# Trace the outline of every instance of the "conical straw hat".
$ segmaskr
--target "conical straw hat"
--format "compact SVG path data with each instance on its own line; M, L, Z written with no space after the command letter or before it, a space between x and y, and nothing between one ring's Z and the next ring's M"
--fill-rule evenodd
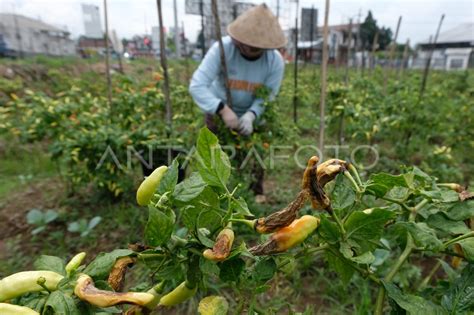
M287 44L287 40L279 24L278 19L274 16L270 10L265 4L261 4L261 5L253 7L242 14L228 26L227 31L231 37L240 42L249 46L265 49L273 49L282 47Z

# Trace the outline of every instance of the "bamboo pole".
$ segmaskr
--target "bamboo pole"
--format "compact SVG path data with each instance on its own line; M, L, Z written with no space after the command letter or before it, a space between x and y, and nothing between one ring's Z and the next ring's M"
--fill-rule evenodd
M165 98L166 114L166 122L168 129L168 133L171 133L172 129L172 112L170 94L170 80L168 72L167 60L166 55L166 39L164 35L164 28L162 14L162 5L161 0L157 0L158 15L160 34L160 57L161 65L163 72L164 79L163 90Z
M389 58L388 64L385 65L384 87L384 94L386 91L389 76L393 67L393 58L395 50L397 44L396 44L398 36L402 18L402 16L400 16L398 20L395 35L390 45Z
M298 90L297 92L298 86L298 26L299 4L299 0L296 0L296 9L295 28L294 47L295 45L294 67L294 81L293 102L293 116L294 122L296 125L297 121L297 110Z
M372 45L371 56L371 68L370 66L369 70L372 71L374 70L376 66L375 61L375 55L376 49L378 45L378 43L379 31L377 30L374 37Z
M407 64L408 60L409 49L410 43L410 39L407 39L404 49L402 60L398 73L398 78L400 78L403 71L405 71L408 66Z
M427 61L425 67L422 80L420 92L420 99L423 94L425 90L429 72L431 61L437 41L442 24L443 21L445 16L446 15L442 14L438 26L437 31L436 33L430 49Z
M348 84L349 68L349 62L351 58L351 52L352 34L352 28L353 24L352 17L349 21L348 42L347 54L345 72L345 82L346 86Z
M111 109L112 103L112 89L111 85L110 68L109 60L110 56L109 45L108 24L108 15L107 4L107 0L104 0L103 5L104 3L104 10L105 28L105 32L104 36L106 55L106 69L107 91L107 95L109 108Z
M325 5L325 16L324 21L323 40L323 44L321 72L321 83L320 116L320 122L319 143L319 147L321 154L324 154L324 141L325 123L324 118L325 120L325 106L327 73L328 51L327 52L328 38L328 22L329 12L330 0L326 0Z
M219 45L222 71L224 78L226 91L227 105L232 108L232 104L231 93L229 84L227 67L226 63L225 54L222 38L220 22L218 11L217 0L212 0L212 11L214 18L215 22L216 34Z

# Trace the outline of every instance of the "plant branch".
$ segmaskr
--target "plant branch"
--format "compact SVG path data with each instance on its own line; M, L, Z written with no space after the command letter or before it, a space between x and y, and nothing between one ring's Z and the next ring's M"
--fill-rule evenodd
M454 243L458 242L464 239L471 238L469 237L474 237L474 231L472 231L470 232L455 238L448 241L443 244L443 247L446 248L450 245Z

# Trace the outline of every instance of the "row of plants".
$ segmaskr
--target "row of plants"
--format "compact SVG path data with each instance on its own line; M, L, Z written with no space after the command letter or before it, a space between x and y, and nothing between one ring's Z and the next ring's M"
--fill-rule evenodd
M265 305L260 304L258 297L264 294L271 295L271 281L280 274L293 275L298 272L302 261L326 260L328 268L336 272L344 283L348 283L356 273L379 289L373 298L374 314L383 314L389 307L394 312L442 314L463 314L474 310L472 295L474 291L474 234L473 230L474 204L473 195L457 184L440 182L414 166L397 175L382 173L372 174L368 180L362 180L355 166L343 160L333 159L321 163L316 156L310 157L300 183L289 183L300 186L300 191L287 206L257 220L240 193L241 185L230 185L233 176L229 158L220 146L216 137L208 129L201 129L192 161L192 173L178 184L178 160L167 166L161 166L143 181L137 192L137 202L148 208L149 218L144 230L144 244L129 244L129 248L100 254L88 264L82 264L85 253L77 254L67 265L60 257L42 256L35 261L35 271L20 272L0 280L0 309L6 314L22 312L26 314L87 314L110 313L145 314L155 310L165 311L196 297L200 299L199 310L200 314L225 314L232 308L237 315L244 311L264 313ZM414 283L404 271L405 265L415 264L419 259L433 262L422 282ZM132 265L142 276L134 276L136 282L123 286L127 268ZM438 268L443 268L449 277L433 278Z

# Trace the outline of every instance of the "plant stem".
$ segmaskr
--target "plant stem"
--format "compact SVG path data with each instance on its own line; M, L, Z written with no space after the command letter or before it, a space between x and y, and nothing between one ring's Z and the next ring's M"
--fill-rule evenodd
M429 283L431 279L436 272L439 268L441 266L441 262L439 260L435 266L434 266L430 272L423 280L418 287L417 290L423 290Z
M349 181L351 182L355 189L357 193L361 193L363 192L360 188L359 186L350 173L351 172L345 171L344 170L344 174Z
M345 237L346 232L344 227L342 223L334 210L331 213L331 214L335 220L338 225L340 229L342 234L343 234L343 237Z
M470 231L472 232L467 233L456 238L452 239L448 241L443 244L443 247L446 248L450 245L452 244L460 241L467 238L474 237L474 231Z
M353 174L354 172L354 174L359 185L360 186L362 186L363 185L359 174L356 167L351 163L350 165L349 163L349 169Z

